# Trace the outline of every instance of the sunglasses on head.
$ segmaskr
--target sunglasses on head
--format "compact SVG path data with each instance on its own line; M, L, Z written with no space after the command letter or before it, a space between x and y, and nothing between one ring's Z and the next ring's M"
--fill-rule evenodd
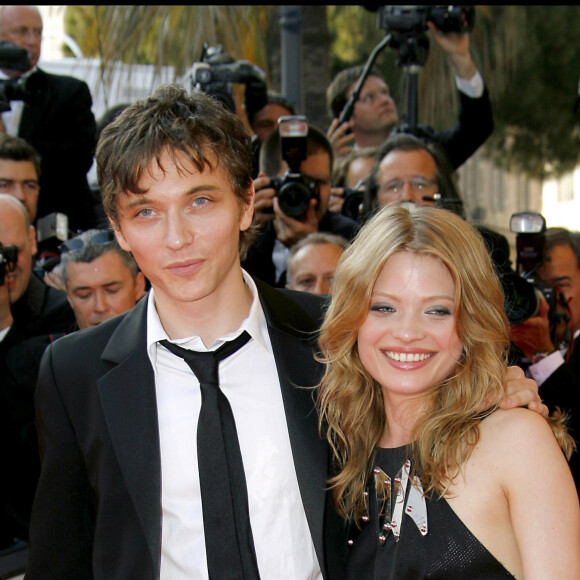
M59 251L63 253L81 250L89 242L95 245L104 245L110 243L115 238L113 231L109 230L100 230L95 232L89 237L84 237L78 236L64 241L59 247Z

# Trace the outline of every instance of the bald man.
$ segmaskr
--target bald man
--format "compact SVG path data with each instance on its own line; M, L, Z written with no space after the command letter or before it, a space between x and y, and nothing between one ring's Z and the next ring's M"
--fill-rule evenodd
M31 432L24 432L17 427L26 414L30 425L33 412L33 392L41 356L47 344L56 336L65 332L73 326L75 319L64 292L46 286L32 271L33 258L36 253L35 228L31 225L26 208L19 200L8 194L0 194L0 266L3 270L3 282L0 286L0 455L4 476L0 478L0 549L10 547L16 538L26 540L29 512L37 477L38 462L35 438ZM8 377L16 376L25 388L14 388ZM26 366L21 365L23 360L27 361Z

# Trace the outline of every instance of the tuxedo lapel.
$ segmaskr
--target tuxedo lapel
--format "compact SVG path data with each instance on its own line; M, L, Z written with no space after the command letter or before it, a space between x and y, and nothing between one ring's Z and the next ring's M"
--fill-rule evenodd
M256 280L265 314L279 377L296 472L302 499L314 544L322 567L324 563L323 539L325 492L327 472L327 446L319 436L317 414L315 409L313 388L321 375L321 365L315 361L313 355L318 328L317 322L296 303L285 295Z
M103 353L103 358L118 364L98 381L99 394L109 433L123 476L125 484L130 494L139 517L152 557L154 569L158 568L161 539L161 473L158 424L154 375L146 350L146 325L147 297L144 297L126 317L113 334Z
M50 97L50 87L44 72L39 69L27 79L26 85L26 89L29 94L23 110L18 132L18 136L26 140L30 139L33 133L33 129L43 126L43 116L52 114L52 111L48 111L47 107Z

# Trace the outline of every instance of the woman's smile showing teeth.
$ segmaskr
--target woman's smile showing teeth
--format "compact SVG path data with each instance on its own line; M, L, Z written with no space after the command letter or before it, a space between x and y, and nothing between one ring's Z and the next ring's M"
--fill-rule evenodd
M403 353L388 351L384 351L387 356L391 359L399 362L417 362L422 361L432 356L434 353Z

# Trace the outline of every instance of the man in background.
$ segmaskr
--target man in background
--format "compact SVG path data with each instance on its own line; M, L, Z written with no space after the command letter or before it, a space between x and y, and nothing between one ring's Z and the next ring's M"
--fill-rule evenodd
M317 294L331 294L335 269L342 254L349 242L343 237L323 232L315 232L302 239L291 248L287 265L287 282L286 287L290 289L309 292Z
M82 329L95 326L134 307L136 303L145 293L145 279L131 254L122 249L111 231L105 230L88 230L78 236L63 243L63 251L59 268L63 283L69 303L74 311L78 328Z
M9 100L10 110L1 113L0 132L23 138L37 150L41 157L40 185L41 191L38 201L38 218L58 211L69 217L69 228L73 231L96 227L98 202L92 195L87 180L87 173L92 165L95 145L96 124L92 109L92 99L87 83L71 77L46 73L38 67L41 49L43 22L39 10L34 6L6 6L0 6L0 40L10 42L27 50L30 56L29 69L25 72L8 68L0 69L0 79L5 86L13 85L15 96Z

